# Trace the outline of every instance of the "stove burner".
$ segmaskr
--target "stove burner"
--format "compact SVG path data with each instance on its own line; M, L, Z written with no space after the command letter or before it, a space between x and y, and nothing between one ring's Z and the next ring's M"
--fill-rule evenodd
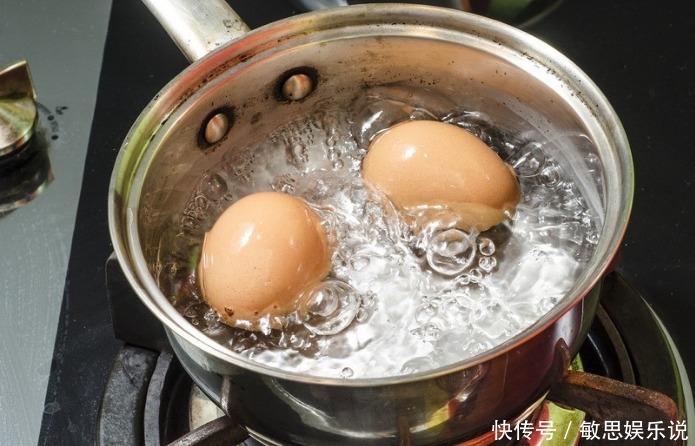
M0 217L5 215L24 205L40 194L53 179L48 152L47 141L36 132L38 116L36 97L27 62L20 61L0 70Z
M681 436L669 435L668 426L685 419L686 412L682 380L673 358L671 344L645 301L619 274L613 273L604 280L600 307L587 338L580 351L579 360L585 372L568 372L564 379L550 390L546 400L534 414L536 427L547 421L548 412L564 411L564 416L585 419L596 425L595 438L587 440L582 436L579 444L614 445L619 443L610 428L637 422L645 428L643 437L631 440L629 444L682 445ZM99 445L118 445L127 444L147 446L220 445L260 445L204 397L167 346L156 352L166 342L159 326L157 330L143 330L141 317L133 314L133 308L139 308L145 315L150 314L128 288L114 258L107 263L112 316L118 337L126 341L113 365L100 407L98 433ZM531 439L493 431L464 445L541 444L536 428ZM648 423L658 423L665 428L665 435L656 441L645 438ZM144 340L150 349L128 344ZM134 321L135 332L129 331L129 321ZM128 293L132 302L125 298Z
M100 408L98 427L98 444L102 446L113 445L155 446L166 445L239 445L247 439L247 434L227 417L217 414L216 418L192 431L190 414L191 396L197 389L170 351L160 353L132 346L124 346L114 361Z
M22 60L11 65L0 69L0 157L6 156L22 148L31 138L35 129L38 115L35 100L36 94L31 79L27 62Z

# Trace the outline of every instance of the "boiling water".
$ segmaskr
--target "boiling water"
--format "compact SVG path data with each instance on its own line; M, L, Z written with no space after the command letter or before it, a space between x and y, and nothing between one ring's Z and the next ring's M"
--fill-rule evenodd
M463 110L428 91L393 86L369 90L347 111L318 105L310 117L300 118L274 132L268 139L244 150L230 151L220 169L206 173L176 225L165 232L162 244L173 248L161 253L156 271L162 289L185 317L210 337L242 355L277 368L330 377L383 377L424 371L457 362L486 351L521 332L554 307L580 273L597 245L601 217L596 211L596 188L601 182L598 157L587 151L580 168L590 176L580 181L552 155L558 148L550 141L506 134L495 127L492 118L474 111ZM336 247L331 275L316 289L302 298L299 305L309 313L301 320L294 314L288 316L285 330L253 333L225 326L203 301L196 284L195 265L202 237L222 211L235 200L257 190L275 190L302 197L316 210ZM514 216L483 234L463 232L437 220L414 235L387 201L366 189L360 175L360 163L371 138L379 131L405 119L435 119L458 125L478 135L517 171L523 196Z

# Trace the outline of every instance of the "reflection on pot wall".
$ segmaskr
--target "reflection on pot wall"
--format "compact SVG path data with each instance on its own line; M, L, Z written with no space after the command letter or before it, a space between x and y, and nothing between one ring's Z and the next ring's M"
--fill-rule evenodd
M6 215L29 202L41 194L54 179L48 152L48 145L43 134L34 136L25 146L9 155L0 158L0 217Z

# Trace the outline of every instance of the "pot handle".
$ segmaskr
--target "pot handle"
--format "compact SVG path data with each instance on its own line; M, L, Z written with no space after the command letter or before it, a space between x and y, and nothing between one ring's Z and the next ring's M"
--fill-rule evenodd
M223 0L142 0L190 62L198 60L216 48L248 32L250 29L229 5Z

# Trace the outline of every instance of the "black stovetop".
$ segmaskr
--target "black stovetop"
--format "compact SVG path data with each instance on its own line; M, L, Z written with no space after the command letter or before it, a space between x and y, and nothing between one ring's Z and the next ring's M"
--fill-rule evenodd
M553 13L527 30L566 54L590 76L609 99L623 123L632 147L636 172L636 189L632 220L622 248L621 274L639 290L671 333L691 375L695 375L695 351L693 347L695 307L692 280L695 275L695 231L691 230L695 207L691 205L695 179L695 150L688 134L695 119L695 19L686 1L648 2L636 1L568 0ZM62 410L44 415L39 445L95 445L97 409L111 364L122 343L114 338L105 292L104 267L112 250L108 233L106 209L109 179L116 155L129 128L144 107L166 83L188 64L148 11L139 1L117 1L113 3L85 172L46 400L58 401ZM285 0L248 1L229 1L252 28L298 12Z

